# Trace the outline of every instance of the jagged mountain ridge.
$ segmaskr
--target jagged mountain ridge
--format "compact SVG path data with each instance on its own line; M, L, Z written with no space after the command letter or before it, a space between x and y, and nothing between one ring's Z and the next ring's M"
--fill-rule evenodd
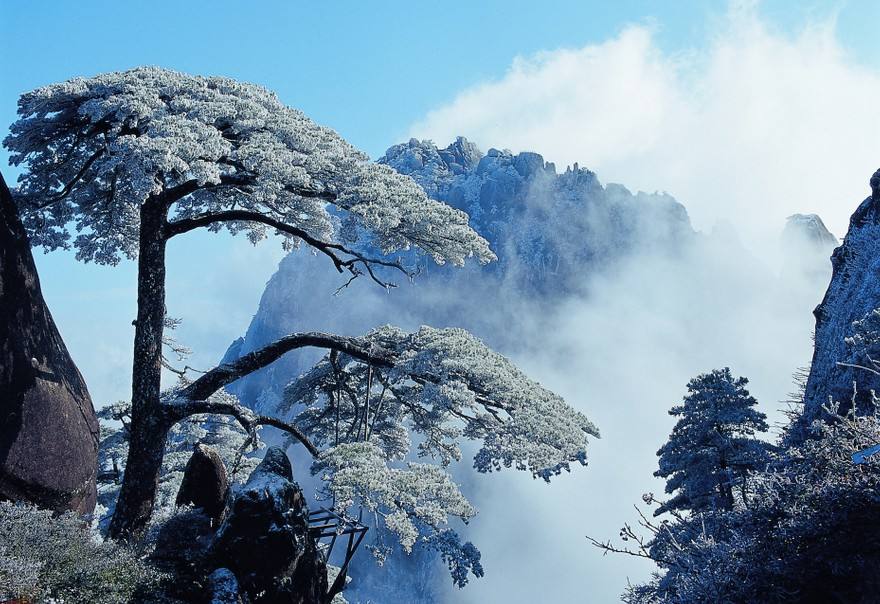
M388 296L366 280L358 280L338 297L332 295L344 281L325 259L297 251L284 258L268 284L247 334L232 344L223 359L232 360L291 332L318 329L357 334L387 322L413 327L423 323L465 326L504 351L507 343L495 336L503 331L498 324L513 316L522 298L548 300L559 299L580 288L590 274L612 270L615 263L637 250L675 252L696 238L684 207L667 193L632 193L620 184L601 185L595 173L576 165L560 173L538 153L489 150L485 155L472 143L461 137L444 149L416 139L392 147L378 160L413 178L431 196L468 213L472 227L489 241L499 260L483 268L472 263L461 269L438 266L410 252L404 261L420 263L421 272L414 285L404 284ZM292 354L230 387L248 406L270 412L286 382L303 372L317 358L313 352ZM484 304L488 295L497 304L489 314Z
M489 240L500 259L488 270L498 271L542 289L552 280L554 288L569 288L582 277L580 269L611 261L631 248L658 245L666 248L679 245L694 234L684 206L666 193L632 193L622 185L612 183L603 187L595 173L576 164L557 174L555 165L534 152L513 153L492 148L484 155L472 142L460 137L443 150L431 142L414 139L391 147L379 161L414 179L430 196L466 212L474 229Z

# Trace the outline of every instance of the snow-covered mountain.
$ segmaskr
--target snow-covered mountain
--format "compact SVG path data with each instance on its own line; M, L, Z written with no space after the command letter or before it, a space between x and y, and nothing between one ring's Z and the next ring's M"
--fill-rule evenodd
M345 280L325 259L301 250L284 258L268 284L246 335L232 344L224 357L229 360L254 350L285 334L309 329L358 334L388 322L410 329L422 324L466 327L502 353L514 354L534 317L550 311L570 295L589 296L585 283L597 274L614 272L614 267L636 253L675 255L698 239L683 206L666 193L632 193L620 184L602 185L594 173L576 165L560 173L537 153L518 153L490 149L485 155L474 145L461 137L443 150L428 141L413 140L393 147L379 160L414 178L432 196L467 212L474 229L487 238L499 261L484 267L472 263L460 269L438 266L410 254L404 261L420 263L421 272L414 281L387 292L363 278L334 295ZM346 594L350 602L436 602L449 578L434 554L416 549L412 556L394 555L379 569L365 552L356 557L352 583ZM311 366L321 353L304 351L290 354L230 387L248 406L272 414L285 384ZM307 460L294 460L301 483L307 474Z
M841 246L835 249L832 258L833 276L821 304L815 310L815 347L810 371L805 390L804 410L800 428L805 430L811 420L822 416L822 408L830 398L844 404L853 399L854 385L857 405L869 402L874 392L880 392L880 380L875 373L839 363L866 364L866 359L852 358L846 339L853 335L853 323L863 318L880 305L880 255L877 250L880 233L880 169L870 179L871 195L865 199L851 216L848 231ZM802 437L804 432L793 431L794 439Z
M620 184L602 185L594 173L576 165L560 173L537 153L518 153L490 149L484 156L474 144L461 137L443 150L431 142L414 140L391 147L379 161L411 176L433 197L467 212L473 228L488 239L499 260L485 268L471 264L462 269L440 267L411 255L406 261L421 263L421 272L413 284L403 283L389 294L366 280L358 280L334 297L344 280L324 258L297 251L285 258L267 285L258 310L245 336L232 344L225 358L236 358L290 332L315 329L357 334L387 322L412 327L420 324L457 325L470 329L499 349L509 349L507 322L515 319L517 310L539 299L546 303L581 289L588 276L613 269L615 264L634 252L674 253L696 238L683 205L665 193L632 193ZM316 358L313 354L293 354L235 384L232 389L247 405L271 411L283 386Z
M824 252L829 248L834 249L838 244L838 239L829 231L820 217L815 214L795 214L788 217L782 236L786 245L794 245L805 244L810 245Z

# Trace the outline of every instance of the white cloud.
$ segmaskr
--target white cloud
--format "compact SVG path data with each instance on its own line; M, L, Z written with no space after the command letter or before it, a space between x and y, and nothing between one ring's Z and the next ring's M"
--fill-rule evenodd
M611 275L590 278L590 299L574 300L538 331L553 334L557 345L515 355L518 362L598 423L604 437L592 445L590 465L546 487L509 475L491 478L473 497L481 512L469 535L482 548L488 576L449 596L449 601L614 601L629 580L644 581L652 567L624 556L603 558L583 537L614 538L618 527L635 519L632 506L646 490L663 491L651 475L656 466L656 453L673 424L666 410L682 397L687 380L700 372L727 365L751 379L751 390L773 421L792 387L790 374L810 359L811 312L827 283L831 265L822 258L802 258L807 277L790 265L780 272L777 242L787 216L797 212L818 212L837 236L844 235L850 213L867 194L867 178L880 165L879 70L856 63L838 39L833 18L810 24L793 33L778 32L758 18L753 7L735 8L718 21L705 47L672 54L661 49L650 26L631 26L604 43L517 58L501 79L467 89L411 127L411 135L444 143L462 134L482 146L536 151L561 165L577 162L596 171L603 182L621 182L634 189L667 190L685 204L696 227L708 231L718 222L735 225L754 254L718 234L676 263L649 256L634 258Z
M720 219L732 221L751 241L777 237L786 216L798 212L818 212L837 235L843 235L851 209L867 195L867 179L880 163L880 125L876 108L880 93L880 70L856 63L838 39L833 18L811 23L791 35L773 30L749 7L733 9L719 21L704 48L671 54L660 49L650 26L631 26L604 43L517 58L502 78L465 90L447 104L432 111L411 128L411 135L444 143L462 134L482 145L541 152L547 159L566 164L577 162L597 172L603 182L622 182L635 189L669 191L687 206L697 228L709 228Z

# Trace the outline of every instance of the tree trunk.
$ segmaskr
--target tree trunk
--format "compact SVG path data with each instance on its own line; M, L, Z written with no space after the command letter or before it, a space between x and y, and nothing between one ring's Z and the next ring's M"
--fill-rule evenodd
M160 399L162 342L165 314L165 290L166 210L163 197L159 196L148 199L141 209L138 278L138 313L135 328L132 386L132 415L129 453L121 490L110 528L110 536L126 538L136 536L144 529L150 518L159 478L167 433L171 423L162 411Z

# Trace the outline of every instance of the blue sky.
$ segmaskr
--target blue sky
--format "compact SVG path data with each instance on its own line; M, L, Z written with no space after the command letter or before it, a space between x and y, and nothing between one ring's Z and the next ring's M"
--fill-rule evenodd
M331 126L375 157L407 133L408 126L425 112L467 86L501 76L515 56L602 41L630 23L654 23L659 45L668 51L683 50L703 45L712 20L726 11L726 3L691 0L594 2L583 1L373 2L234 2L104 1L57 2L5 0L0 28L0 51L6 59L0 67L0 121L7 125L14 119L15 101L19 92L70 77L151 64L202 74L220 74L258 83L275 90L284 101L303 110L315 120ZM865 61L878 61L874 27L880 18L880 4L869 0L815 4L793 1L762 2L760 12L782 29L794 27L812 16L837 12L841 35Z
M504 78L516 57L604 43L635 23L653 32L651 44L670 61L700 53L711 42L729 6L722 2L458 2L254 2L15 2L5 1L0 30L0 123L13 122L18 93L70 77L151 64L202 74L221 74L265 85L321 123L328 125L376 158L390 145L405 139L430 111L449 103L461 93ZM220 236L195 235L172 248L169 279L169 312L184 316L184 335L197 351L197 360L206 365L221 355L226 343L243 331L281 254L277 246L265 244L256 249ZM82 266L66 253L36 254L46 296L99 404L127 394L131 319L134 315L134 265L128 262L117 268ZM767 1L756 8L763 24L784 36L813 20L836 20L837 37L853 62L877 68L879 59L872 27L880 20L880 2L853 1L809 6L799 2ZM639 161L625 162L621 182L641 184L637 176ZM538 137L531 145L552 157L556 144ZM574 157L592 168L589 151ZM652 174L643 178L649 185L663 180ZM15 169L3 168L8 181L14 181ZM5 166L9 154L0 149L0 159ZM495 141L477 140L485 149ZM617 175L612 167L599 175Z
M17 95L34 87L76 76L154 64L200 74L221 74L261 84L276 91L282 100L331 127L376 158L390 145L408 137L414 125L433 109L452 101L460 92L502 79L516 57L528 57L536 53L603 43L635 23L651 30L654 46L674 60L709 45L729 6L721 2L499 2L254 2L14 2L6 0L0 26L0 124L14 121ZM114 269L77 264L69 253L36 254L46 296L99 401L125 396L135 269L131 262ZM218 356L229 339L242 332L281 253L269 243L256 250L221 237L195 236L181 243L170 261L170 311L175 314L173 301L196 316L184 331L207 365ZM836 19L836 29L855 62L878 63L872 28L880 19L880 2L854 1L807 7L799 2L768 1L756 8L763 21L774 29L795 31L811 19ZM552 155L555 144L538 139L539 151ZM15 169L3 168L9 182L15 179ZM9 154L0 149L0 159L5 166ZM582 164L590 165L590 158L578 156Z

